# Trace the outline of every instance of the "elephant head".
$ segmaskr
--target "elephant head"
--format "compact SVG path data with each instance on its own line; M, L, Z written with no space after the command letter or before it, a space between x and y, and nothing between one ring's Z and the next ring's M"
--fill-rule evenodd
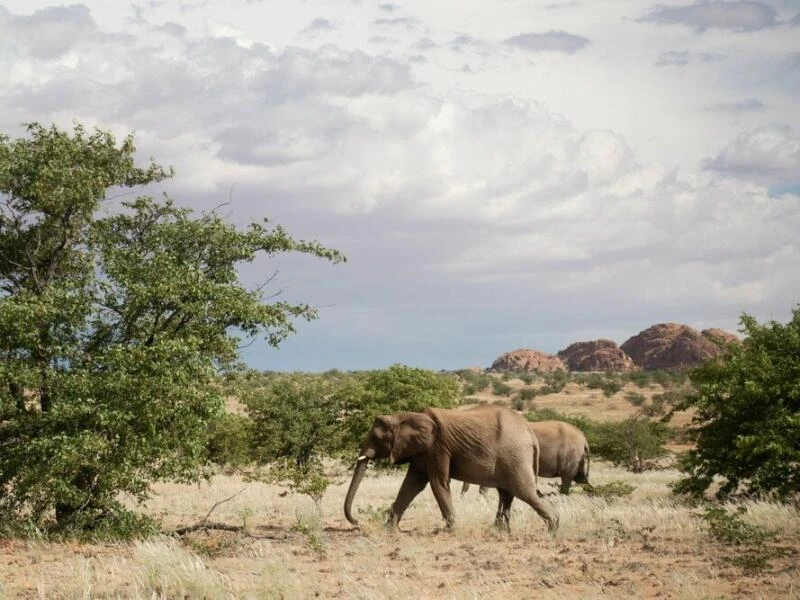
M436 438L437 424L429 415L422 413L409 412L377 417L374 421L357 461L345 501L344 510L347 520L354 525L359 524L353 517L351 511L353 500L367 467L369 460L387 458L394 464L402 464L415 457L429 452Z

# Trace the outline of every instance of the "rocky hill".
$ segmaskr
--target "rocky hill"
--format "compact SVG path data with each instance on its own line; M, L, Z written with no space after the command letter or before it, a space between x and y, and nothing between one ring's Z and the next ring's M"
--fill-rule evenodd
M611 340L601 339L592 341L576 342L556 354L571 371L612 371L617 372L634 370L638 367L631 358Z
M497 371L537 371L546 372L561 369L573 371L627 371L638 368L649 370L664 369L680 369L695 366L718 354L726 343L740 341L736 335L717 328L711 328L698 331L686 325L674 323L660 323L645 329L618 346L615 342L605 339L577 342L558 352L557 356L533 349L520 349L502 354L492 364L491 369Z
M544 372L554 371L559 369L567 371L567 369L563 362L556 356L535 350L529 349L519 349L503 354L492 363L491 369L499 372L513 371L518 372L520 371L531 372L535 371Z
M695 366L720 353L722 345L718 342L738 340L736 336L718 329L708 329L700 332L686 325L671 323L662 323L651 326L630 338L619 347L632 358L636 365L646 370L684 368Z

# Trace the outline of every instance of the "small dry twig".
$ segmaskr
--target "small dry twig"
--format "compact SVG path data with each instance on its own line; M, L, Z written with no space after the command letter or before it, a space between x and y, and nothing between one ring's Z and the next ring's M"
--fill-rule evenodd
M180 536L196 531L218 530L235 532L240 533L250 538L257 539L275 539L276 536L263 536L255 535L247 531L244 526L231 525L217 522L210 522L209 518L216 508L220 505L230 501L243 492L247 488L242 488L234 494L227 498L215 502L203 519L198 523L191 525L178 528L169 533Z

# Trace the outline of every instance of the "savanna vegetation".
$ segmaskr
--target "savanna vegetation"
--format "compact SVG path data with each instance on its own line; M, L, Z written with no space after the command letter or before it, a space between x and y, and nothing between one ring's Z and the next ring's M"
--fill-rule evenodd
M516 595L522 597L727 597L733 595L798 597L800 450L800 310L786 325L743 317L744 343L730 345L721 356L689 372L571 373L491 373L476 368L442 373L400 365L364 372L287 373L248 371L238 360L242 338L259 338L276 347L294 331L293 320L318 317L311 304L280 301L240 280L237 265L291 251L336 263L345 259L337 250L293 238L279 226L260 221L240 230L213 211L198 215L167 198L127 197L127 190L157 184L173 174L155 163L136 167L134 142L77 126L70 132L31 123L23 139L0 138L0 597L311 597L429 598ZM404 473L383 464L367 477L360 493L360 531L345 524L341 509L350 466L375 415L433 407L460 407L489 402L511 406L531 420L557 419L573 423L586 433L592 451L591 488L576 487L570 497L551 496L561 515L561 530L549 538L532 510L515 505L510 535L489 528L495 508L474 493L458 501L456 531L441 535L441 517L432 496L424 493L410 506L400 537L387 534L380 526Z

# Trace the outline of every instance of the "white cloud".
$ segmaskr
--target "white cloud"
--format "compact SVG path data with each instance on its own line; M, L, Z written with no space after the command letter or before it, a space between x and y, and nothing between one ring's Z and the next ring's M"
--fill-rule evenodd
M695 53L687 51L668 51L660 54L654 65L659 67L670 66L685 66L691 63L707 63L720 61L724 59L724 55L709 53Z
M756 30L776 26L777 11L772 7L759 1L743 0L726 1L712 0L699 2L690 5L676 6L669 6L659 5L641 20L665 24L680 24L692 27L699 32L712 28L728 29L738 31Z
M572 54L584 48L589 44L589 40L584 37L562 31L551 31L540 33L531 32L519 34L508 38L504 40L505 44L531 52L544 52L548 51Z
M707 162L707 167L712 170L742 177L755 177L761 180L780 178L800 182L800 136L787 126L772 124L739 135L712 159Z
M11 46L16 50L28 54L37 59L52 59L64 55L84 36L96 31L96 25L87 7L77 4L69 6L54 6L35 11L31 16L15 15L0 5L0 38L6 40L0 48Z
M438 355L461 357L454 345L502 350L535 343L521 337L547 331L554 351L570 342L573 331L638 329L660 320L735 320L740 311L787 310L800 290L784 273L800 270L798 203L790 179L798 168L798 117L793 97L800 48L783 26L741 35L705 18L706 35L637 23L638 3L611 3L602 15L586 4L569 3L557 11L529 3L475 4L455 20L452 4L413 2L390 8L348 2L325 11L336 30L324 28L326 46L299 32L319 18L316 6L296 3L279 27L266 18L269 6L240 2L226 14L214 3L181 14L168 4L147 8L120 33L99 16L102 2L88 12L71 8L56 43L36 49L0 34L0 130L17 136L20 121L57 121L68 128L74 119L123 133L135 130L140 153L176 167L178 177L165 186L179 202L208 207L232 197L231 212L241 222L268 215L301 237L319 239L346 252L351 260L338 271L290 262L282 272L288 289L300 299L331 306L344 321L328 330L322 321L302 330L312 347L343 348L352 320L367 315L369 337L386 349L387 361L415 359L419 345L427 345L432 367ZM0 30L17 19L46 26L20 9L0 10ZM392 331L411 333L407 347L395 354ZM252 266L254 277L277 268L271 262ZM514 35L525 22L546 33ZM777 180L787 192L774 199L767 193ZM327 331L333 338L316 340L314 331ZM305 349L291 368L304 368Z
M755 112L763 111L765 108L764 104L759 100L755 98L749 98L744 100L732 102L722 102L707 106L706 110L713 112L728 113L733 114Z

